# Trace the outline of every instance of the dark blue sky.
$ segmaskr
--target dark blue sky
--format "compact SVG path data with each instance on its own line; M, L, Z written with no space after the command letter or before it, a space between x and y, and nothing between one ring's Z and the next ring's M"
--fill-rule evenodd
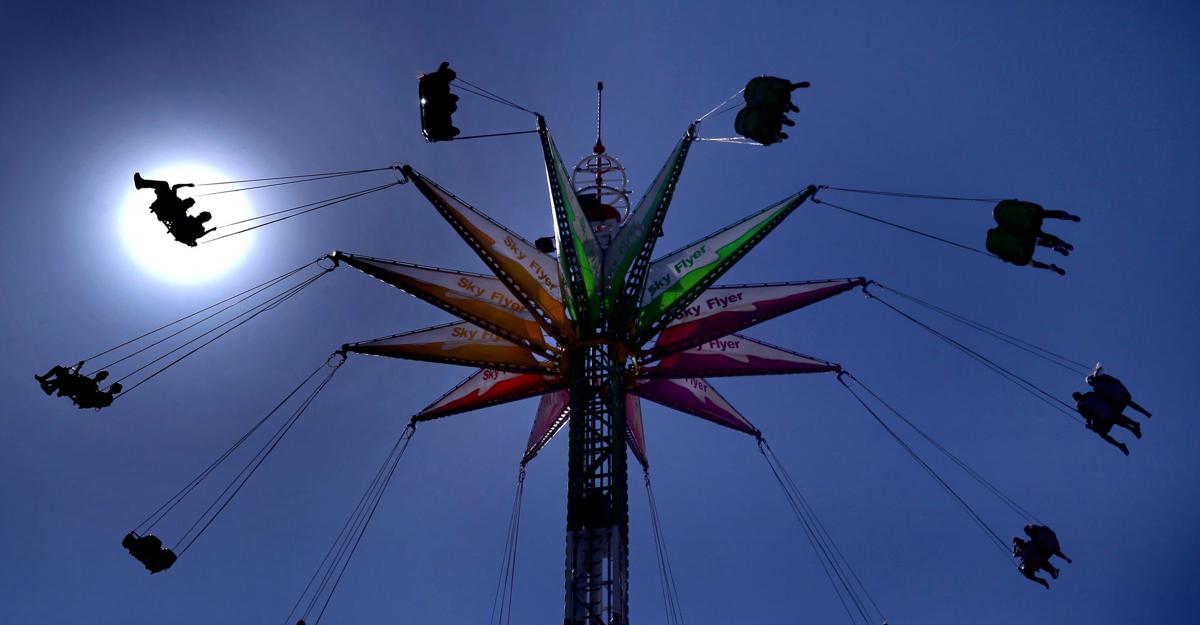
M790 141L769 149L696 144L666 223L664 253L811 183L924 192L1026 198L1083 215L1083 223L1053 225L1074 246L1066 278L1004 264L806 204L723 280L727 283L866 275L1085 361L1102 360L1156 414L1128 457L867 299L851 294L751 330L750 335L844 364L1056 529L1074 561L1049 593L1019 577L969 522L828 376L717 381L716 386L765 433L893 623L1158 623L1193 619L1199 541L1200 431L1193 410L1200 223L1194 189L1200 161L1200 11L1187 3L1017 3L1003 10L983 3L864 3L852 8L746 3L475 6L471 3L339 3L335 6L201 4L168 12L155 3L96 6L9 2L0 7L0 113L5 147L4 274L0 511L0 622L27 625L281 622L374 469L410 415L469 373L463 368L354 357L217 523L169 573L149 577L117 544L124 532L201 468L339 344L449 321L447 314L343 269L101 413L44 398L29 377L55 362L72 362L334 249L474 271L484 267L412 188L403 187L261 230L255 248L237 272L205 285L171 285L145 273L124 250L115 217L134 170L193 160L244 178L407 162L530 239L551 231L540 152L532 137L430 145L419 139L414 77L449 58L462 76L543 112L566 159L584 155L594 140L594 80L606 81L605 145L626 164L637 197L689 122L761 72L812 82ZM529 400L422 426L325 621L479 623L489 615L515 472L535 405ZM658 498L688 623L844 623L846 619L750 438L664 409L649 408L645 427ZM514 615L523 624L561 619L566 445L557 439L529 466ZM843 203L978 246L991 222L988 206L844 198ZM643 490L635 477L631 490L632 617L639 624L663 620ZM1082 384L1076 376L967 334L973 344L1065 398ZM464 94L458 119L468 132L525 128L529 118ZM944 473L1003 535L1019 532L1021 520L949 467ZM295 188L250 196L260 213L333 194L341 187ZM705 136L730 135L731 115L706 123Z

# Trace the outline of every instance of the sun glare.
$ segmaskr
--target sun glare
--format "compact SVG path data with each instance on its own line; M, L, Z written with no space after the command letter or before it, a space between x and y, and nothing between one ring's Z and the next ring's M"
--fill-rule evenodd
M155 192L149 189L134 190L131 175L127 194L122 202L118 217L120 234L127 252L146 272L162 280L177 283L195 283L213 280L236 268L245 258L253 245L256 233L251 232L209 243L204 242L225 233L220 228L200 240L200 246L190 247L177 241L148 208L155 199ZM244 193L229 193L200 197L198 195L227 187L179 188L179 198L195 197L197 203L188 211L191 216L207 210L213 216L208 226L218 226L253 217L253 210ZM145 179L164 180L172 184L213 182L229 180L229 175L209 166L189 163L173 165L144 170L140 172Z

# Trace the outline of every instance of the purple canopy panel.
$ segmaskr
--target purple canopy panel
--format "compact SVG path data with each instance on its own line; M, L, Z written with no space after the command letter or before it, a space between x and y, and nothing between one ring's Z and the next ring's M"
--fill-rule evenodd
M546 394L542 396L532 428L525 452L522 458L522 464L527 463L538 454L543 447L554 437L567 421L569 414L569 393L564 390Z
M817 373L841 370L839 365L772 345L738 334L734 334L709 341L689 350L668 355L656 365L639 371L639 377L654 378L675 378Z
M638 380L633 391L636 395L654 402L757 437L760 432L720 395L706 380L697 378L685 379L654 379Z
M712 287L701 294L688 306L663 330L654 346L646 351L651 359L658 359L668 354L686 350L839 294L866 283L865 278Z

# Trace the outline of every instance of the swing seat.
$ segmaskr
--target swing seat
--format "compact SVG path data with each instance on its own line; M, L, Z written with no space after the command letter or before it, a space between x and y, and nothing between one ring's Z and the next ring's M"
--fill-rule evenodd
M735 130L739 135L744 136L764 145L769 145L777 142L782 129L782 124L777 119L773 120L767 115L758 110L748 107L739 111L735 119Z
M1093 381L1092 385L1097 395L1110 404L1114 406L1118 406L1122 409L1129 404L1132 398L1130 393L1126 387L1117 379L1109 375L1105 374L1096 377Z
M130 532L122 539L122 546L149 571L153 574L170 568L178 558L169 548L163 548L161 540L153 535L138 536L135 532Z
M752 107L763 107L781 112L798 112L792 101L791 94L792 90L801 86L807 86L806 82L794 85L791 81L782 78L766 76L760 76L749 80L743 92L744 100Z
M996 222L1001 228L1023 233L1035 233L1041 230L1043 219L1042 214L1043 208L1038 204L1016 200L1003 200L996 205L993 210L993 216Z
M988 229L986 243L987 250L1004 261L1019 266L1028 265L1032 260L1036 244L1033 237L1020 235L1001 227Z

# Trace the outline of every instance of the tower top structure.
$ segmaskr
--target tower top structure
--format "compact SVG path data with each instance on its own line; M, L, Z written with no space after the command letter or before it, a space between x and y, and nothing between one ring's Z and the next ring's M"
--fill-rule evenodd
M600 243L605 247L630 210L628 181L624 168L618 159L608 154L602 140L602 109L603 81L597 81L597 133L592 153L586 156L575 166L572 176L572 185Z

